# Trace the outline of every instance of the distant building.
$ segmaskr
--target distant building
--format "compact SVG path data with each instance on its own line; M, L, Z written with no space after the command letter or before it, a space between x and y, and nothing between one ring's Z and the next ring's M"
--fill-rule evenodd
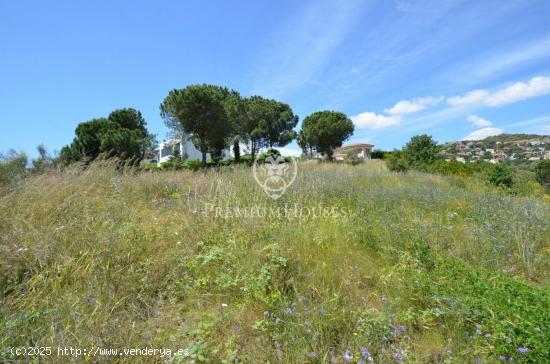
M345 156L351 154L356 155L360 159L370 159L370 154L374 145L366 143L354 143L352 144L348 144L334 150L334 158L337 160L344 160Z
M155 149L154 158L158 166L167 161L172 157L177 150L182 157L186 160L193 160L202 161L202 153L194 145L190 140L184 137L185 138L178 138L167 140L160 144L158 148ZM229 149L223 151L223 159L231 156ZM207 153L207 160L211 160L210 153Z

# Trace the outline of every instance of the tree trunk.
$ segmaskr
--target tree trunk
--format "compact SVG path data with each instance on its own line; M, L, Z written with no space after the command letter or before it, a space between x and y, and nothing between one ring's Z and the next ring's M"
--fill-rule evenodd
M241 161L240 160L240 148L239 143L240 142L236 141L233 146L234 157L234 161L237 162Z
M329 161L333 161L333 153L332 149L328 149L330 150L327 150L327 156Z

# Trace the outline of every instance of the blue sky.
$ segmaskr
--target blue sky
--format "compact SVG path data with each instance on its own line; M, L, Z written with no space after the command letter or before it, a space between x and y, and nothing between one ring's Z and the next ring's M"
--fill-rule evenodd
M162 142L168 131L159 115L159 105L170 89L203 82L228 86L246 96L255 94L275 98L290 104L301 119L316 110L331 109L346 112L357 125L352 141L368 141L383 149L401 147L413 134L428 133L441 142L480 137L501 132L550 133L550 0L467 1L443 0L421 1L322 1L79 1L6 1L0 3L0 152L13 148L34 155L36 146L42 142L52 151L72 141L77 123L105 115L116 108L134 107L142 112L150 128Z

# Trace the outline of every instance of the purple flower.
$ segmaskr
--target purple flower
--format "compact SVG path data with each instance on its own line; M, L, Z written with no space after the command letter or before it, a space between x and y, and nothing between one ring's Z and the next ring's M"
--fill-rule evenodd
M311 359L312 358L316 357L317 354L313 351L312 351L308 353L308 355Z
M275 323L278 324L282 322L283 321L279 318L276 318Z
M361 347L360 350L362 357L366 358L371 356L371 355L367 348L363 347Z
M327 312L323 309L320 309L319 312L319 314L323 315L324 314Z
M344 361L351 361L353 358L352 354L347 351L343 354L343 357Z
M477 324L476 325L476 334L481 335L481 325Z
M523 354L524 354L530 351L528 348L524 347L519 347L517 350L518 353Z
M446 352L446 354L451 355L452 355L453 352L452 349L447 349Z
M291 315L293 311L291 307L287 307L285 310L285 312L287 315Z
M269 311L267 310L266 309L263 313L264 317L269 317L270 315Z
M401 361L404 360L404 357L402 353L399 352L395 354L394 357L397 361Z
M398 330L400 331L398 332L404 333L406 329L407 328L403 325L399 325Z
M358 364L366 364L366 363L364 359L360 359L357 363Z

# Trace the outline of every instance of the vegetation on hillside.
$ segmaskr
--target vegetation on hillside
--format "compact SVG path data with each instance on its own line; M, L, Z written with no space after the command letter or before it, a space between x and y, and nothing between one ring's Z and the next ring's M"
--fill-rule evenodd
M0 196L0 302L0 345L8 346L139 347L188 348L190 357L164 357L167 362L356 362L458 363L510 361L542 364L549 356L550 205L537 197L515 197L470 178L437 176L409 170L407 174L389 173L382 162L373 161L352 167L344 164L300 163L298 178L282 198L274 202L259 189L247 167L237 166L197 173L189 172L140 173L133 169L121 170L116 162L95 162L83 171L75 167L22 179L18 187ZM109 361L109 357L68 358L51 356L52 361ZM234 209L263 205L263 215L248 216ZM142 362L159 362L159 357L139 357ZM133 362L135 357L116 357L119 362ZM3 351L1 361L16 359Z

